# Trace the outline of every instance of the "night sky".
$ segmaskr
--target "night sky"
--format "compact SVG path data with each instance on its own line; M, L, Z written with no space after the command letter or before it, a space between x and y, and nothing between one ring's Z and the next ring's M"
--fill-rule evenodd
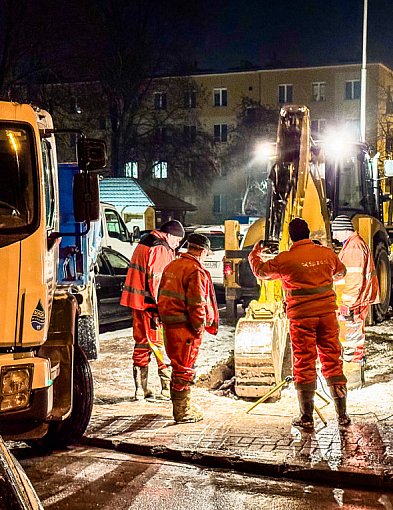
M298 0L216 0L217 2L205 29L205 33L198 52L198 65L202 68L225 69L238 67L246 60L258 66L294 66L360 62L362 53L363 0L328 0L324 1ZM369 62L383 62L393 68L393 0L368 0L368 45L367 58Z

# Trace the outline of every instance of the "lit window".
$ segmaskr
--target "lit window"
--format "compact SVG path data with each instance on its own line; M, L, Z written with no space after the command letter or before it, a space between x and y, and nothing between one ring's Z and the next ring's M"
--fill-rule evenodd
M360 84L360 80L349 80L351 81L346 81L345 86L345 99L348 100L360 99L360 91L361 89Z
M131 177L137 179L138 179L138 162L136 161L130 161L125 164L125 177Z
M227 124L218 124L214 125L214 141L217 142L227 142L227 133L228 131Z
M166 179L167 177L167 162L165 161L155 161L153 164L152 170L153 178L158 179Z
M326 99L326 93L325 95L326 89L326 83L324 82L315 82L313 83L312 84L312 100L315 101L325 101Z
M167 107L167 97L166 93L162 92L157 92L155 93L154 94L154 108L157 110L165 110Z
M278 100L280 104L287 103L291 103L293 100L293 85L291 84L282 84L278 86Z
M228 95L227 90L226 88L216 88L218 89L214 89L213 93L214 99L214 106L219 107L223 106L227 106Z

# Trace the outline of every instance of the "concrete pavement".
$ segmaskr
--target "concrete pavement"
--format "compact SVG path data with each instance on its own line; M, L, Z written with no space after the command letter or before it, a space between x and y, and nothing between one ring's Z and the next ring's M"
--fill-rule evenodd
M193 399L205 412L204 420L194 424L177 425L173 420L170 401L155 403L143 401L134 402L113 388L113 397L96 401L92 419L83 442L93 446L102 446L121 451L145 455L149 455L214 467L223 467L265 476L282 477L338 487L355 487L393 491L393 380L369 385L362 389L349 391L348 408L353 422L349 427L339 429L336 422L333 403L326 404L316 396L316 402L327 421L326 427L315 413L316 428L312 433L299 431L291 426L291 419L298 411L296 393L292 385L285 389L277 402L260 404L247 415L246 411L252 402L216 395L213 391L202 388L193 388Z

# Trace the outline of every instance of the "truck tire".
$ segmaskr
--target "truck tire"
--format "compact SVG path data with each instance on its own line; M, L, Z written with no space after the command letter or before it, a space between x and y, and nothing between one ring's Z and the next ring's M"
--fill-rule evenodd
M99 350L99 327L98 314L97 299L95 289L93 286L92 299L92 304L93 314L90 316L79 316L78 321L78 343L85 353L88 360L95 360L98 358Z
M373 305L373 317L375 322L382 322L386 317L390 303L391 291L391 268L386 245L382 241L376 244L374 252L374 258L377 276L378 278L380 293L380 303Z
M72 411L69 417L63 421L59 422L50 422L47 434L42 438L36 441L29 441L29 444L34 447L46 450L61 449L78 442L83 435L89 423L92 411L93 403L93 379L89 363L82 349L76 345L74 357L73 390L73 404Z

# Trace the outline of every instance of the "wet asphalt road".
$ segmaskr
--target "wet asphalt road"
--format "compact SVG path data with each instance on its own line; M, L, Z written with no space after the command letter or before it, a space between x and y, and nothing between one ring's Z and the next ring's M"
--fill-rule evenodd
M211 469L165 461L149 457L144 457L93 448L79 447L40 456L28 447L19 447L13 452L21 463L46 509L73 510L107 509L124 510L264 510L297 510L336 509L341 508L354 510L373 509L393 510L393 494L324 487L244 475L230 471Z

